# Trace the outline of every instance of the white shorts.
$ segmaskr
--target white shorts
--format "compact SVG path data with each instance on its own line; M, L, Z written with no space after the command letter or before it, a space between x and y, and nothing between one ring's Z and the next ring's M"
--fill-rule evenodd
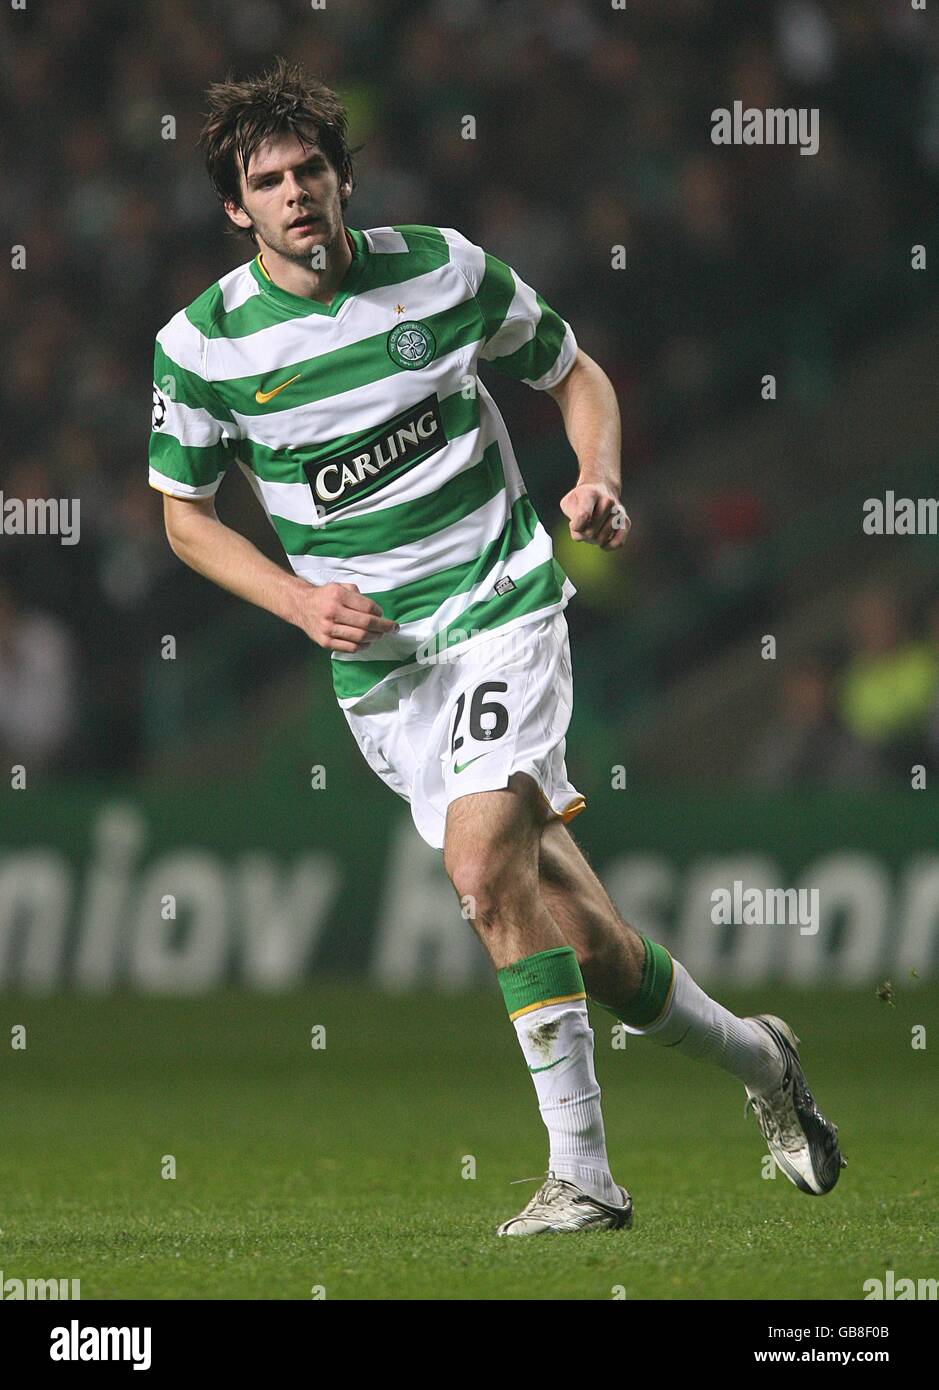
M565 763L565 737L572 709L572 675L567 623L560 611L473 645L463 653L443 654L436 663L385 683L374 694L343 711L369 767L409 804L416 829L429 846L443 848L447 805L468 794L504 788L515 771L532 776L554 815L568 821L585 807L585 800L568 779Z

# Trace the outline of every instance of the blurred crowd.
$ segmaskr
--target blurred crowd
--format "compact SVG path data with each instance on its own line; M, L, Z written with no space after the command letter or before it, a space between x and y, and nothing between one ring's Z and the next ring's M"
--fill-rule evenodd
M52 766L135 767L142 757L140 675L162 632L201 632L231 602L182 569L163 539L159 499L145 483L152 347L157 328L228 269L251 256L250 244L228 236L196 150L205 87L228 72L253 73L281 52L334 84L349 106L358 184L346 216L353 227L403 222L454 225L514 266L565 316L614 381L623 411L625 464L636 487L656 490L662 450L704 426L724 422L754 396L746 343L758 343L761 363L817 350L793 338L786 310L807 300L827 304L833 272L871 279L870 268L934 206L939 176L939 84L936 33L904 0L762 0L630 0L624 11L582 0L331 0L320 10L302 0L59 0L4 15L0 95L5 157L0 174L0 217L11 245L25 247L25 266L0 278L0 311L8 347L0 391L0 478L7 497L81 497L82 543L66 550L47 538L0 539L0 750L47 730L45 757ZM774 522L754 494L704 496L693 519L664 491L639 558L605 581L614 612L641 615L681 586L725 585L725 556L749 554ZM710 143L711 109L738 101L754 106L819 105L827 114L820 152L810 159L771 149L716 148ZM559 432L556 413L532 392L495 382L523 460ZM570 457L548 448L536 500L558 498L570 484ZM701 648L736 630L732 600L701 614ZM653 688L695 655L684 640L646 664ZM598 609L587 603L569 615L588 634ZM476 117L476 139L461 138L465 115ZM612 248L622 247L624 270L612 269Z
M742 773L768 789L816 785L859 789L889 785L926 788L926 771L939 757L939 595L915 615L906 612L897 594L885 587L871 586L859 593L854 602L849 632L840 646L805 653L796 663L781 670L777 709L769 726L762 732Z

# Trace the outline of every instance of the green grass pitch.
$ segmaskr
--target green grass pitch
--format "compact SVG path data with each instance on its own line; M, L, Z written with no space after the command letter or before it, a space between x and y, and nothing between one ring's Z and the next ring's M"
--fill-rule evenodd
M778 988L717 993L739 1012L778 1011L800 1033L807 1074L821 1106L838 1122L849 1165L827 1199L802 1196L784 1177L762 1178L763 1143L752 1118L743 1120L744 1088L718 1072L630 1037L624 1050L612 1049L610 1015L591 1007L612 1171L635 1197L636 1225L628 1231L498 1241L493 1228L527 1201L536 1186L509 1183L544 1171L547 1152L533 1089L498 994L393 996L331 982L290 996L225 993L189 1000L124 997L0 998L0 1039L25 1024L27 1049L0 1051L0 1264L4 1278L80 1278L82 1298L307 1299L321 1286L327 1299L609 1299L620 1285L627 1299L862 1298L865 1278L939 1277L939 1109L936 1105L937 987L897 988L895 1007L879 1001L874 990L800 992ZM926 1024L926 1050L911 1047L911 1029ZM164 1155L175 1157L176 1178L160 1177ZM325 1027L325 1049L310 1046L313 1026Z

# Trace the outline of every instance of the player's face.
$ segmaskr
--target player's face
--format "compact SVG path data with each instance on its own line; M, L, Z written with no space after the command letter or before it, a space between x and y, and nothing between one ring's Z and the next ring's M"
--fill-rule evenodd
M287 135L264 142L250 159L247 176L242 172L242 204L264 249L269 249L289 259L309 264L312 251L317 246L329 247L335 238L342 235L342 213L339 176L317 144L304 144L295 135Z

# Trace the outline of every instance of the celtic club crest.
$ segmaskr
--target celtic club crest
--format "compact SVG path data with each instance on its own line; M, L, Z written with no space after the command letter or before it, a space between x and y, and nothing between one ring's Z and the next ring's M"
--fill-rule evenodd
M388 334L387 349L390 356L397 365L408 370L415 370L423 367L433 360L436 350L436 339L430 328L420 321L406 321L399 324Z

